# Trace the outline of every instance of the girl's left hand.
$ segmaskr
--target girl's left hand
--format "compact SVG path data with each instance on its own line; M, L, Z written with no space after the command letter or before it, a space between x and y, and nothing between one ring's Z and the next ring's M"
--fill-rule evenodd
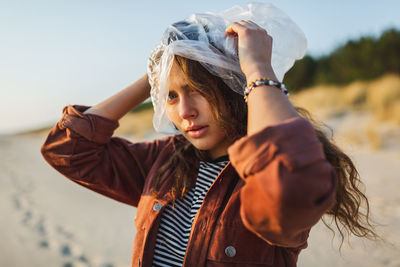
M257 79L268 76L269 79L277 80L271 65L272 41L273 41L271 36L267 34L267 31L251 21L247 21L241 20L241 21L232 23L226 30L226 35L233 35L238 37L238 54L241 68L248 81L253 79L254 76Z

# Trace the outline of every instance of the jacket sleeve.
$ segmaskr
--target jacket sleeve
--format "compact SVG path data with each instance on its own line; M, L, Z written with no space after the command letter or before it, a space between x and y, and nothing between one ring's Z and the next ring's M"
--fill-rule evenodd
M336 176L331 165L325 158L322 145L319 141L311 124L308 120L301 118L292 118L274 126L269 126L250 136L245 136L234 143L228 150L231 161L241 178L245 180L245 184L240 193L241 204L240 213L244 226L270 244L287 247L299 247L306 243L310 228L317 223L326 210L332 207L335 201L336 182Z
M159 152L160 146L160 141L133 144L123 138L111 137L115 129L119 126L118 122L93 114L82 114L89 106L65 106L61 120L53 127L41 149L42 155L49 164L62 174L75 182L101 194L130 205L137 206L143 187L145 178Z

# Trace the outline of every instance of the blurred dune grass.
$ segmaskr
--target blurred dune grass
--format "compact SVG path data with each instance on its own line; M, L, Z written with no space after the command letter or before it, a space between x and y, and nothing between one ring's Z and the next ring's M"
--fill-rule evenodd
M351 143L360 145L364 143L363 139L366 139L372 149L379 149L384 147L386 139L399 137L400 129L400 76L392 74L388 74L376 79L368 82L362 81L356 81L344 86L325 85L320 85L306 89L291 95L291 99L294 105L308 109L318 120L327 120L357 114L359 118L365 117L366 123L362 126L356 117L354 120L354 125L349 125L344 137Z
M290 98L294 105L305 108L310 111L317 120L325 121L336 120L343 127L336 127L335 133L349 144L361 146L366 145L373 149L380 149L389 146L393 143L400 146L400 76L392 74L388 74L371 81L356 81L344 86L330 85L320 85L303 90L297 93L291 94ZM122 135L137 140L141 140L150 134L154 133L152 122L153 111L151 103L144 103L141 107L136 109L129 113L120 120L120 127L116 130L116 135Z
M130 112L120 119L119 124L120 124L119 128L115 131L115 135L121 135L137 140L145 139L147 135L154 133L152 121L154 112L152 106L147 106L149 107L143 108L136 112Z
M393 145L400 147L400 75L388 74L371 81L356 81L344 86L334 85L320 85L305 89L297 93L291 93L290 99L294 105L307 109L317 120L325 122L336 121L335 125L341 124L343 127L335 127L335 135L339 136L351 145L357 145L361 146L366 145L373 149L379 149ZM148 140L162 136L155 133L152 123L153 113L151 102L145 102L127 114L119 121L120 125L115 132L115 136L122 136L135 141ZM22 133L21 134L47 135L51 127L42 128Z

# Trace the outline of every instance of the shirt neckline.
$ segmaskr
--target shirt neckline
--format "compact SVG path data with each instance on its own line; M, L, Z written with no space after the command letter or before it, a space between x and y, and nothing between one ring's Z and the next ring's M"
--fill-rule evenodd
M229 157L228 155L225 155L221 156L213 160L208 160L204 162L211 163L217 163L227 161L229 161Z

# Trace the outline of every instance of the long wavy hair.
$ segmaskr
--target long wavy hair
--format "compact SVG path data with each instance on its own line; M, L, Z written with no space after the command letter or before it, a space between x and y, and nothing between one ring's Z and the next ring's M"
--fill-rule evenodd
M297 112L312 123L317 136L323 147L326 157L336 172L338 179L338 185L335 205L322 217L323 223L335 234L332 222L336 226L341 238L340 248L343 243L345 236L353 235L375 240L379 238L370 219L369 204L367 197L359 188L363 186L358 172L350 157L334 144L332 138L328 138L323 129L328 126L314 120L309 112L303 108L296 107ZM247 106L242 96L234 92L218 77L211 74L198 62L176 55L174 61L181 69L190 87L201 94L210 102L214 116L221 125L232 143L236 140L246 135L247 129ZM190 142L184 143L176 141L176 153L160 168L159 173L153 188L153 195L157 196L161 183L161 176L167 169L174 169L174 183L170 190L174 201L182 197L191 186L188 174L192 166L185 159L194 155L201 160L209 160L207 152L196 149Z

